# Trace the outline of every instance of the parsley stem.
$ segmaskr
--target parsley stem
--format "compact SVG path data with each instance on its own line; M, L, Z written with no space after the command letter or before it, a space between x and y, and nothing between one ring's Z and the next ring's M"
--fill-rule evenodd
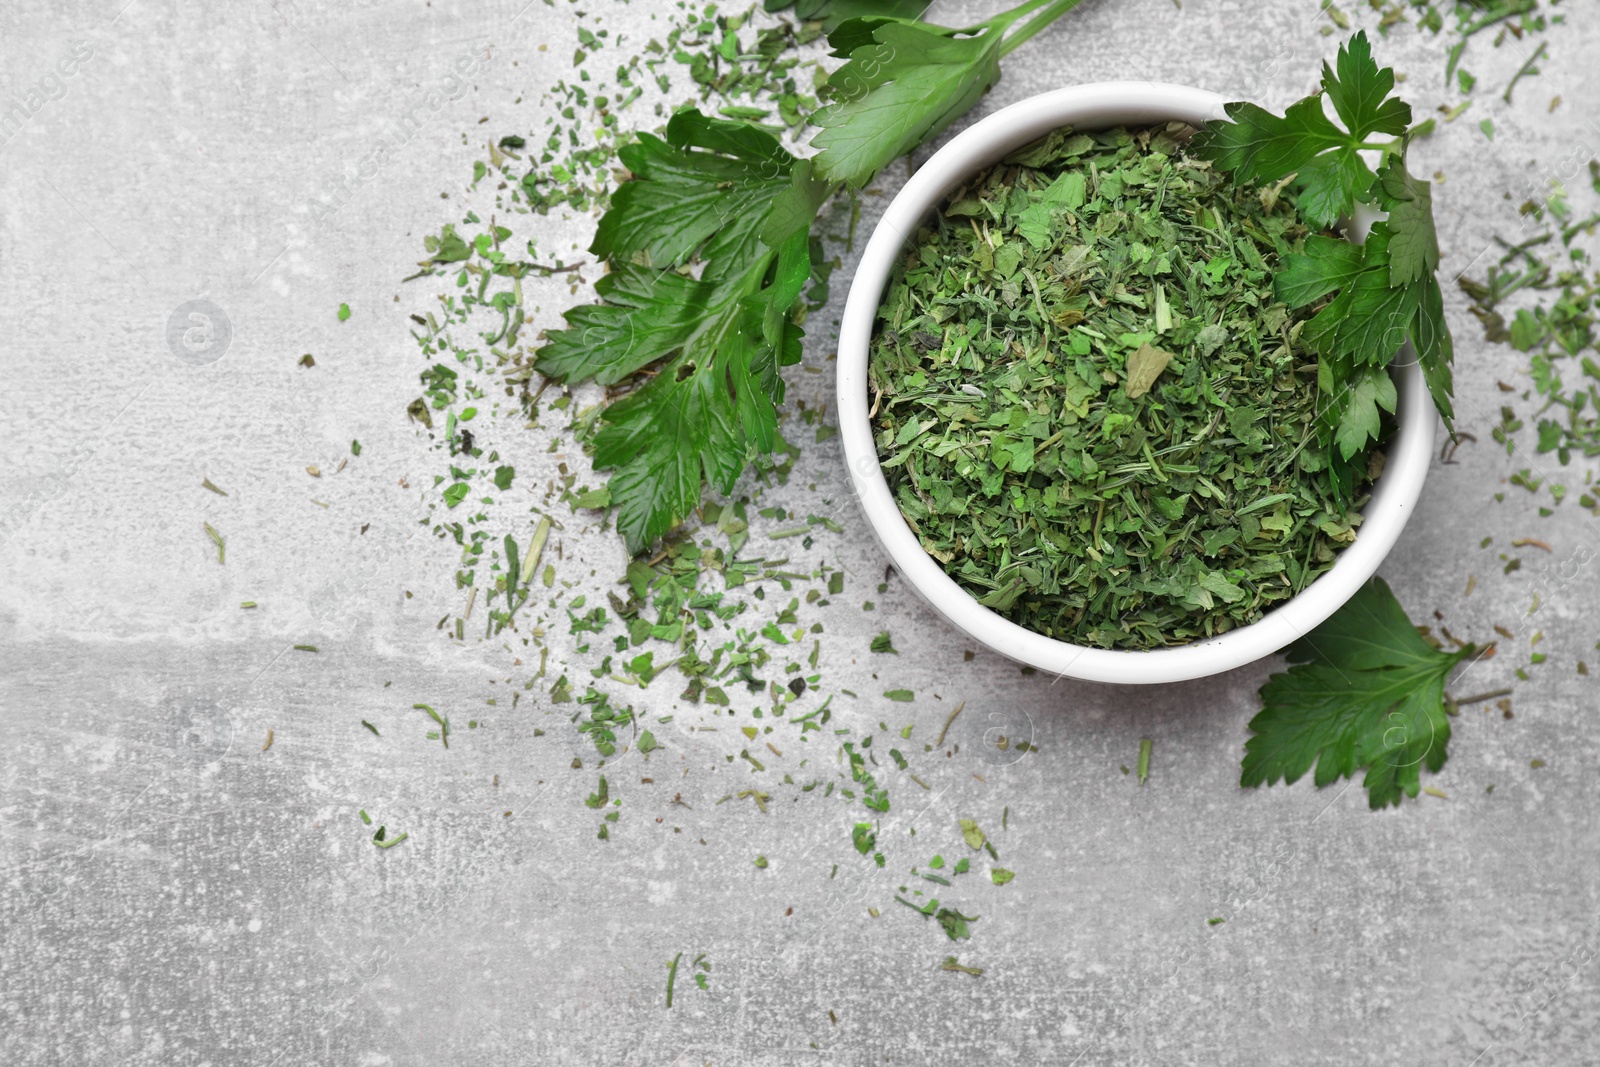
M1512 690L1508 688L1502 688L1455 699L1454 704L1463 705L1481 702L1505 696L1512 695Z
M960 32L974 35L986 30L1002 32L1018 20L1029 14L1051 0L1028 0L1016 7Z
M983 968L964 965L960 964L958 958L950 955L941 965L941 969L945 971L960 972L980 978L984 972Z
M1056 20L1076 7L1082 0L1055 0L1042 10L1040 14L1003 41L999 53L1002 58L1009 54ZM1031 12L1035 6L1031 3L1022 6L1012 13L1012 17L1020 16Z
M1481 5L1474 5L1484 12L1481 17L1461 31L1461 37L1465 39L1506 19L1533 10L1537 5L1537 0L1506 0L1485 10Z
M1547 50L1547 42L1541 42L1538 48L1517 71L1510 81L1503 95L1503 100L1509 105L1512 101L1512 93L1517 83L1525 76L1539 73L1536 62L1543 57Z
M964 708L964 700L954 708L947 718L936 739L935 744L936 748L942 746L947 732L951 724Z
M440 736L445 748L449 747L448 738L449 728L447 719L441 716L429 705L418 703L413 705L413 710L425 710L440 727Z
M667 983L666 996L666 1007L671 1009L673 1001L673 988L678 967L682 954L680 951L670 963Z
M1600 213L1596 213L1583 221L1565 227L1561 232L1561 236L1564 242L1568 242L1580 232L1600 224ZM1592 294L1594 290L1590 288L1585 294L1579 294L1580 300L1583 296Z

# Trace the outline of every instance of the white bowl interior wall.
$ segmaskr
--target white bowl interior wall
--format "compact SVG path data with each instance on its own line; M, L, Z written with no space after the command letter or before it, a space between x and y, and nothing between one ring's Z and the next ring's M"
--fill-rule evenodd
M1146 82L1113 82L1065 88L1023 100L977 122L937 151L904 186L872 233L852 282L841 326L837 382L842 444L853 487L871 528L898 571L922 599L954 627L985 646L1022 663L1064 677L1108 683L1167 683L1214 675L1266 657L1312 630L1345 603L1374 573L1399 536L1416 503L1431 459L1435 414L1417 362L1408 345L1396 358L1397 432L1386 447L1386 467L1374 487L1355 543L1341 551L1334 565L1306 589L1253 624L1183 646L1142 651L1096 649L1056 640L1025 628L978 604L926 553L897 508L879 464L868 414L868 357L875 320L885 287L906 240L951 191L979 170L1060 126L1087 129L1145 125L1175 120L1197 125L1223 116L1222 96L1192 87Z

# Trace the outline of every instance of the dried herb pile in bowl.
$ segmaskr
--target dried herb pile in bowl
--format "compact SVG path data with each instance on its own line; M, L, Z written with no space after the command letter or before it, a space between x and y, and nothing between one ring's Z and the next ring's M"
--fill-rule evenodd
M1309 228L1273 190L1242 189L1183 149L1192 130L1177 124L1153 130L1057 131L976 177L910 240L886 292L870 359L877 449L899 507L928 553L980 603L1043 635L1088 646L1134 649L1180 644L1246 625L1305 588L1354 539L1367 471L1356 455L1353 491L1343 491L1318 434L1317 356L1300 336L1313 308L1290 309L1272 293L1284 257L1302 251ZM1381 407L1394 409L1393 383L1374 375Z

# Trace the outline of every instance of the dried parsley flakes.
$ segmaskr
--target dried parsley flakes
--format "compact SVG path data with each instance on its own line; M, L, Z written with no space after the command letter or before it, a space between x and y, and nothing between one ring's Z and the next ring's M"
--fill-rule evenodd
M875 439L896 502L925 548L980 603L1041 634L1085 645L1135 649L1180 644L1250 623L1309 584L1353 538L1360 514L1343 505L1316 434L1316 359L1298 337L1310 311L1290 309L1273 297L1273 276L1281 257L1300 249L1309 230L1271 191L1234 192L1209 165L1184 156L1187 126L1151 130L1057 131L973 179L911 241L885 295L871 357Z

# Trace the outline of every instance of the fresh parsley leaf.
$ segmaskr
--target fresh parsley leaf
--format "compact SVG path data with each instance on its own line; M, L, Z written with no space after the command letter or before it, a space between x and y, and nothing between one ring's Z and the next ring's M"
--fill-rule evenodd
M554 378L618 383L653 363L665 361L649 381L608 407L594 440L596 469L615 470L610 486L618 528L635 554L676 525L701 500L702 482L728 493L749 459L772 452L777 443L776 405L784 396L779 367L798 361L800 332L789 315L810 273L809 224L830 188L810 179L810 164L791 157L771 135L754 127L685 111L673 117L666 141L648 138L626 160L639 177L619 191L601 224L592 250L608 256L645 258L656 267L621 262L596 288L604 302L567 313L568 329L552 333L538 356L538 369ZM699 279L659 268L680 266L697 257L703 264Z
M1391 287L1390 278L1389 232L1386 222L1375 223L1362 246L1363 270L1350 278L1338 295L1311 320L1302 336L1321 354L1349 360L1355 365L1386 365L1407 338L1421 294L1414 286Z
M609 407L595 439L595 468L615 470L609 487L618 511L617 525L632 553L641 551L675 525L700 501L702 480L727 494L750 457L771 452L776 442L776 405L784 394L778 366L798 362L799 331L784 315L798 293L809 264L805 234L792 241L777 265L778 277L750 300L711 320L720 330L698 330L651 381Z
M1274 279L1274 295L1292 309L1306 306L1347 284L1366 268L1362 246L1344 240L1313 234L1304 243L1304 253L1289 253L1281 258L1281 267Z
M1320 91L1290 106L1281 118L1247 102L1226 105L1227 120L1210 123L1193 141L1192 149L1242 184L1275 182L1291 178L1297 183L1296 207L1313 227L1329 227L1364 202L1387 212L1359 248L1320 234L1307 238L1302 253L1286 255L1274 285L1275 295L1293 309L1328 299L1302 334L1319 355L1318 390L1327 399L1320 421L1323 441L1348 463L1377 438L1381 425L1379 410L1393 410L1393 383L1381 382L1369 369L1385 366L1407 340L1413 345L1437 410L1453 431L1453 345L1443 314L1442 295L1435 276L1440 256L1432 208L1432 185L1407 173L1404 154L1412 115L1409 106L1393 96L1394 71L1376 66L1366 34L1358 33L1340 48L1333 65L1324 64ZM1359 153L1374 148L1383 154L1376 174ZM1324 113L1324 96L1346 128L1342 130ZM1398 140L1374 145L1369 138L1386 133Z
M1381 203L1388 213L1386 225L1391 235L1389 246L1390 283L1396 286L1406 285L1431 277L1438 266L1440 254L1433 217L1431 183L1413 177L1407 173L1402 158L1390 159L1380 171Z
M1373 385L1357 375L1357 368L1382 364L1409 338L1415 350L1434 401L1448 428L1453 423L1452 341L1444 319L1442 295L1434 272L1440 259L1428 185L1407 175L1402 161L1395 157L1384 166L1379 181L1390 218L1375 224L1361 246L1319 235L1308 237L1302 254L1287 254L1274 284L1274 294L1292 308L1307 306L1335 291L1339 292L1307 326L1304 336L1324 360L1319 379L1330 403L1329 422L1340 427L1340 444L1347 458L1362 446L1355 445L1354 426L1374 426L1370 419L1348 421L1337 416L1348 401L1337 395L1343 390Z
M1444 318L1442 294L1436 275L1440 253L1432 209L1432 188L1430 182L1412 177L1405 169L1403 157L1391 157L1380 171L1378 187L1388 217L1384 225L1390 234L1388 246L1389 279L1391 286L1403 286L1415 295L1409 338L1418 356L1430 393L1447 428L1453 424L1453 342Z
M1392 157L1380 171L1381 204L1389 214L1385 225L1391 235L1389 242L1389 278L1391 286L1404 286L1415 295L1409 338L1417 354L1429 391L1447 428L1453 429L1453 342L1444 318L1442 293L1435 273L1441 258L1432 209L1432 188L1429 182L1412 177L1405 169L1403 157Z
M1367 197L1376 177L1360 154L1373 134L1404 136L1411 122L1411 109L1403 100L1389 97L1396 82L1391 68L1378 68L1365 33L1360 31L1340 48L1332 67L1325 63L1320 90L1290 106L1281 118L1252 103L1238 102L1225 105L1226 120L1209 123L1193 142L1193 151L1231 173L1238 184L1270 184L1294 175L1299 192L1296 206L1313 226L1328 227ZM1346 128L1342 130L1324 114L1324 94Z
M1334 438L1343 459L1349 460L1379 438L1381 427L1380 408L1393 414L1397 401L1395 386L1387 372L1380 368L1365 367L1357 369L1355 379L1348 384L1337 405L1337 427Z
M849 60L827 79L833 102L816 113L811 121L822 129L810 143L819 151L814 162L820 177L861 188L884 166L934 137L965 112L1000 78L1002 57L1075 6L1078 0L1059 1L1040 10L1037 3L1025 3L968 29L952 29L889 16L894 5L887 5L867 16L843 21L828 36L835 56ZM1009 34L1012 24L1038 10L1036 16Z
M1419 300L1411 337L1428 388L1447 429L1453 431L1453 376L1451 366L1453 359L1453 342L1444 318L1442 292L1436 277L1430 275L1419 282Z
M1389 68L1379 69L1372 55L1370 43L1362 30L1339 49L1333 69L1324 62L1322 84L1338 115L1354 139L1362 140L1375 133L1402 136L1410 125L1412 116L1410 106L1398 99L1388 99L1395 86L1394 71Z
M612 208L601 219L590 251L605 258L627 262L637 256L655 267L677 267L698 253L719 276L746 265L740 257L749 255L778 198L793 195L794 160L770 134L750 124L709 118L692 109L672 116L665 140L646 133L619 151L619 158L634 176L613 195ZM778 234L774 244L789 234Z
M1334 225L1342 214L1349 211L1354 203L1366 196L1372 184L1373 174L1360 156L1353 152L1331 152L1316 156L1300 168L1296 180L1300 190L1295 204L1302 215L1314 226L1325 227Z
M625 263L617 265L595 286L602 303L575 308L566 312L567 328L550 334L536 361L540 372L559 380L594 380L607 385L621 381L642 368L682 348L702 326L706 315L725 309L709 307L714 287L683 275Z
M1294 103L1281 118L1250 102L1234 102L1224 105L1226 120L1209 123L1191 142L1191 148L1198 157L1211 160L1220 170L1230 172L1238 184L1265 184L1276 182L1301 169L1321 152L1348 144L1350 138L1325 116L1320 92Z
M881 168L938 133L967 110L999 79L1002 32L987 25L975 36L957 36L959 31L901 20L872 20L869 43L860 43L864 19L845 23L829 37L837 55L847 55L849 61L831 75L827 84L837 101L818 111L812 121L823 130L810 142L820 153L814 158L820 175L860 188Z
M779 246L805 232L829 189L809 179L809 163L792 158L769 133L744 123L709 118L691 109L672 117L666 142L646 134L620 154L636 177L622 186L600 223L590 251L614 260L612 273L596 285L602 303L569 311L567 329L552 333L537 358L540 371L553 377L616 384L649 364L681 351L693 349L711 357L721 336L741 325L745 299L758 291L769 274ZM698 279L673 271L693 258L704 263Z
M1263 709L1252 720L1241 772L1241 786L1295 782L1315 765L1314 782L1319 788L1362 769L1370 807L1377 809L1419 794L1421 767L1436 773L1446 761L1451 726L1443 706L1443 686L1454 667L1477 650L1470 645L1453 652L1436 651L1422 639L1384 581L1374 577L1336 614L1288 649L1289 672L1272 676L1261 690Z

